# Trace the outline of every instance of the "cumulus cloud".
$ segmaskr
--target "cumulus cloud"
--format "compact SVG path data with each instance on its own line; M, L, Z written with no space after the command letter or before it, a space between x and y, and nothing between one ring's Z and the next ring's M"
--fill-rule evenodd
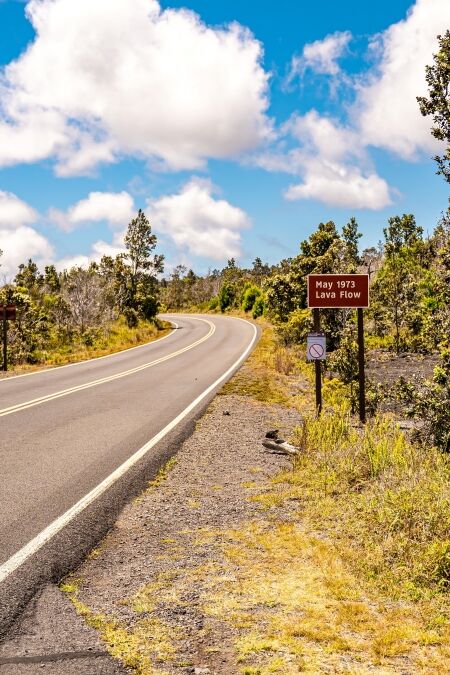
M295 115L284 125L283 134L288 135L296 141L294 147L287 152L267 153L258 157L258 163L269 170L284 171L300 177L301 181L290 186L285 192L287 200L312 199L334 206L353 208L381 209L391 203L390 188L384 179L378 176L374 168L357 132L350 127L346 127L329 118L321 116L317 111L313 110L303 116Z
M378 210L391 203L388 184L375 173L363 174L359 168L336 163L331 163L324 161L310 161L306 167L302 183L290 186L285 193L287 200L308 199L315 199L329 205L343 207Z
M184 186L178 194L164 196L156 200L148 202L148 215L156 230L172 239L176 246L191 254L219 260L239 256L241 252L241 230L250 226L250 219L244 211L224 200L213 198L214 189L209 181L193 179Z
M336 32L327 36L323 39L312 42L305 45L300 55L294 55L291 61L286 83L289 84L297 77L302 77L306 70L310 70L317 74L337 76L341 70L337 60L346 52L349 43L352 38L352 34L348 31L343 32Z
M36 221L37 217L37 212L14 194L9 192L0 191L0 226L6 228L11 228L13 229L21 225L32 223Z
M9 279L17 273L17 266L31 257L39 263L43 264L49 262L53 254L53 248L48 240L35 229L31 225L37 221L39 217L35 210L12 193L0 191L0 250L4 251L0 259L0 274Z
M355 102L347 111L347 123L319 114L313 110L303 116L293 115L280 131L278 146L258 156L257 163L269 170L287 172L298 176L300 180L289 187L285 192L286 199L314 199L330 205L354 208L380 209L390 204L395 191L376 171L369 154L371 146L389 150L410 162L425 153L429 155L439 150L438 142L430 135L430 120L422 117L415 96L426 93L425 66L430 63L437 48L437 35L450 21L450 3L446 0L417 0L405 18L371 40L372 65L365 74L352 79L345 75L346 84L354 89ZM333 34L323 40L306 45L301 56L293 58L290 75L291 79L309 67L317 73L342 76L337 60L347 47L351 34L346 32Z
M446 0L417 0L404 20L392 25L375 39L374 46L377 57L377 62L367 82L358 85L358 98L353 114L355 125L364 139L365 144L388 149L406 159L413 159L418 152L423 151L429 154L436 151L437 143L430 134L430 120L421 116L415 96L428 93L425 78L425 65L432 63L432 55L437 49L437 35L442 33L450 23L450 3Z
M200 167L208 157L223 158L232 157L257 145L268 134L270 125L266 116L268 76L261 65L262 53L261 45L248 30L236 24L221 29L207 27L196 14L184 9L162 9L155 0L31 0L25 10L36 32L36 39L19 58L4 69L0 90L3 109L0 115L0 165L36 161L48 157L56 158L58 172L63 175L88 172L100 162L111 162L126 154L146 158L157 158L173 170Z
M130 194L125 191L119 193L99 192L91 192L86 199L81 200L72 206L66 211L60 211L52 208L49 213L49 217L53 221L62 229L66 231L70 231L83 224L105 221L111 226L124 228L132 218L135 212L134 201Z

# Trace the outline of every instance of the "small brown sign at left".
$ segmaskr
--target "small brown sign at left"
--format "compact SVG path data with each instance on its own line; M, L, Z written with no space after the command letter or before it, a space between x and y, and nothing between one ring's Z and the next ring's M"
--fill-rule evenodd
M0 320L5 318L7 320L11 321L15 321L16 319L16 307L17 306L9 304L11 305L0 305Z

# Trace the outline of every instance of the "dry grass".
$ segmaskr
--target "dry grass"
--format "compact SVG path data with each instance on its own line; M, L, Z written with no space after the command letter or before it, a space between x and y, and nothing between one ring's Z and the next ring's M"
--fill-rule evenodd
M280 346L275 340L273 327L260 322L263 329L261 338L255 350L241 369L221 390L221 394L236 394L252 398L257 401L271 405L276 404L299 408L309 404L309 382L312 376L312 371L303 361L300 354L297 350Z
M157 325L151 322L142 321L137 328L128 328L124 320L120 319L113 323L97 338L92 346L86 346L81 341L65 345L52 344L47 351L43 350L36 355L38 362L33 365L25 364L13 366L9 373L10 375L31 372L44 368L58 366L87 360L115 353L133 347L148 343L161 338L171 332L171 326L166 322L161 322Z
M325 382L326 413L318 420L312 413L312 388L302 397L288 397L292 375L310 383L312 378L307 366L297 363L295 353L276 344L270 328L246 369L231 384L231 392L250 396L256 388L258 400L295 405L306 418L291 440L304 451L293 469L278 477L261 492L247 497L258 503L277 534L264 533L252 538L245 529L232 535L240 542L224 550L238 572L244 572L237 597L230 586L222 596L225 612L234 606L237 623L255 614L255 606L261 616L250 636L244 636L238 646L245 663L243 673L296 672L307 670L321 672L366 672L377 664L377 672L402 672L401 659L408 659L412 672L435 673L450 672L450 613L447 602L450 579L450 460L436 451L411 444L392 419L378 417L361 430L349 416L344 387L336 380ZM274 555L271 567L262 547L283 548L285 553ZM290 627L300 621L302 628L297 637L303 639L303 652L293 637ZM281 610L275 619L268 605L277 597ZM250 613L248 603L255 592L259 598ZM283 519L288 512L292 521L285 531ZM296 593L292 585L293 578L301 581ZM284 632L282 617L290 616ZM253 378L263 386L248 386ZM301 523L301 533L292 523ZM291 549L297 540L297 552ZM220 607L220 595L214 600Z
M268 522L264 524L249 523L243 527L229 532L217 533L216 544L221 546L227 564L213 580L210 574L210 592L205 594L205 612L217 617L225 617L239 632L236 647L242 673L278 673L285 675L302 672L364 673L373 670L384 673L415 672L439 672L432 669L440 662L441 672L449 672L450 664L446 650L448 634L427 626L418 607L368 597L358 580L348 569L333 545L306 531L295 522ZM430 667L422 669L426 662Z

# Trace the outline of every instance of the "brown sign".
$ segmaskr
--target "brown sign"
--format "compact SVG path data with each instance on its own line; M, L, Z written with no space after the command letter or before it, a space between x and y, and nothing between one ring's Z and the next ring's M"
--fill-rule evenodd
M16 319L16 306L14 305L0 305L0 319L1 321L4 317L6 320L15 321ZM6 310L6 317L5 316L5 308Z
M365 274L311 274L307 276L308 308L367 308L369 305L369 276Z

